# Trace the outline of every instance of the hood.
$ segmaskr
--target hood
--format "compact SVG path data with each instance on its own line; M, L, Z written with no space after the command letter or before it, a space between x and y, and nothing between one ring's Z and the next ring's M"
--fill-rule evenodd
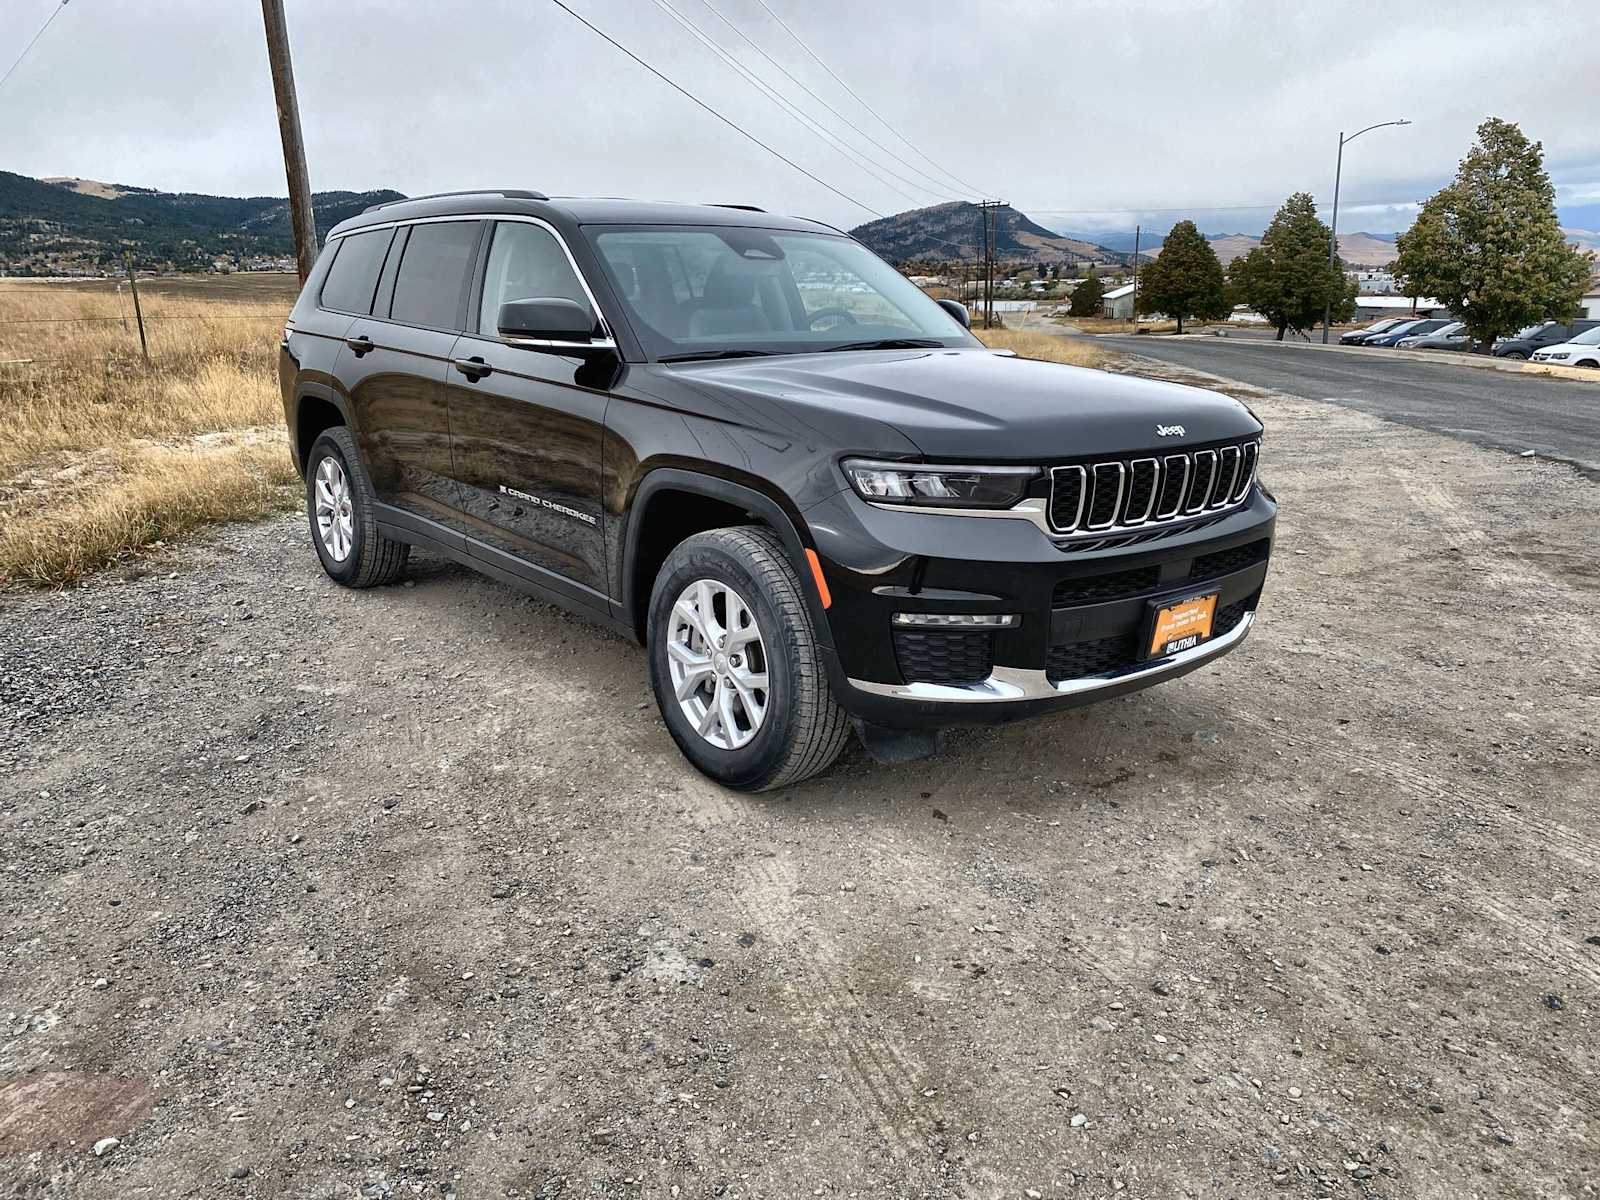
M1166 450L1258 434L1262 428L1244 405L1222 394L1193 387L971 349L937 350L842 352L694 364L679 376L702 390L716 390L748 411L768 404L778 424L835 425L844 416L861 431L873 428L893 430L928 458L978 462L1033 461ZM841 447L889 452L899 447L888 444ZM1182 435L1158 435L1157 427L1182 426Z

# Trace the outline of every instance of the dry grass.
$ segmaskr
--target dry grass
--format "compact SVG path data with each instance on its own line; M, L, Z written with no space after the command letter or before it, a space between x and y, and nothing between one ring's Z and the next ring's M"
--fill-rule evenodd
M155 544L218 521L254 518L295 499L282 426L282 409L274 373L277 340L289 302L281 288L172 281L141 287L152 361L147 367L140 353L130 299L107 284L26 283L8 279L0 287L0 580L41 584L66 582Z
M1115 357L1103 348L1082 339L1029 331L995 329L973 329L974 334L987 345L996 349L1008 349L1023 357L1063 363L1080 367L1103 368Z
M1132 321L1099 317L1086 317L1064 316L1058 319L1060 323L1074 327L1085 333L1094 334L1109 333L1130 334L1135 331ZM1176 322L1167 320L1157 321L1142 319L1137 327L1141 330L1153 333L1176 332ZM1198 329L1201 323L1191 322L1192 327Z

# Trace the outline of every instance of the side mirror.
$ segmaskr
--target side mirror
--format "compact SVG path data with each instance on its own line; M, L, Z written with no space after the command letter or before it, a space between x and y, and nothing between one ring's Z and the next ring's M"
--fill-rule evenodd
M498 333L505 338L585 344L593 341L595 320L586 307L570 299L551 297L509 301L500 307L497 319Z
M966 307L961 302L946 298L937 300L936 303L954 318L963 328L970 329L971 325L971 317Z

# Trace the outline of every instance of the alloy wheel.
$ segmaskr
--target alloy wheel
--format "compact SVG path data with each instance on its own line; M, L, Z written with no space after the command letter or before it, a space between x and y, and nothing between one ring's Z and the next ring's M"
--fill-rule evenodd
M333 561L343 563L352 552L354 537L353 508L349 477L342 464L336 457L329 455L321 460L317 467L315 479L315 519L318 536L326 553Z
M672 607L667 634L666 651L672 688L682 713L701 738L718 749L735 750L747 745L759 732L765 720L769 698L768 656L755 613L739 594L722 581L701 578L685 587Z

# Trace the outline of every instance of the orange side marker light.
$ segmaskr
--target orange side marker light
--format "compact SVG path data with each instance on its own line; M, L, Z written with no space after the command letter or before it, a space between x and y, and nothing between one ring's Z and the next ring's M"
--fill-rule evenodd
M822 605L825 610L831 607L831 594L823 572L819 558L815 550L808 547L805 551L805 555L811 569Z

